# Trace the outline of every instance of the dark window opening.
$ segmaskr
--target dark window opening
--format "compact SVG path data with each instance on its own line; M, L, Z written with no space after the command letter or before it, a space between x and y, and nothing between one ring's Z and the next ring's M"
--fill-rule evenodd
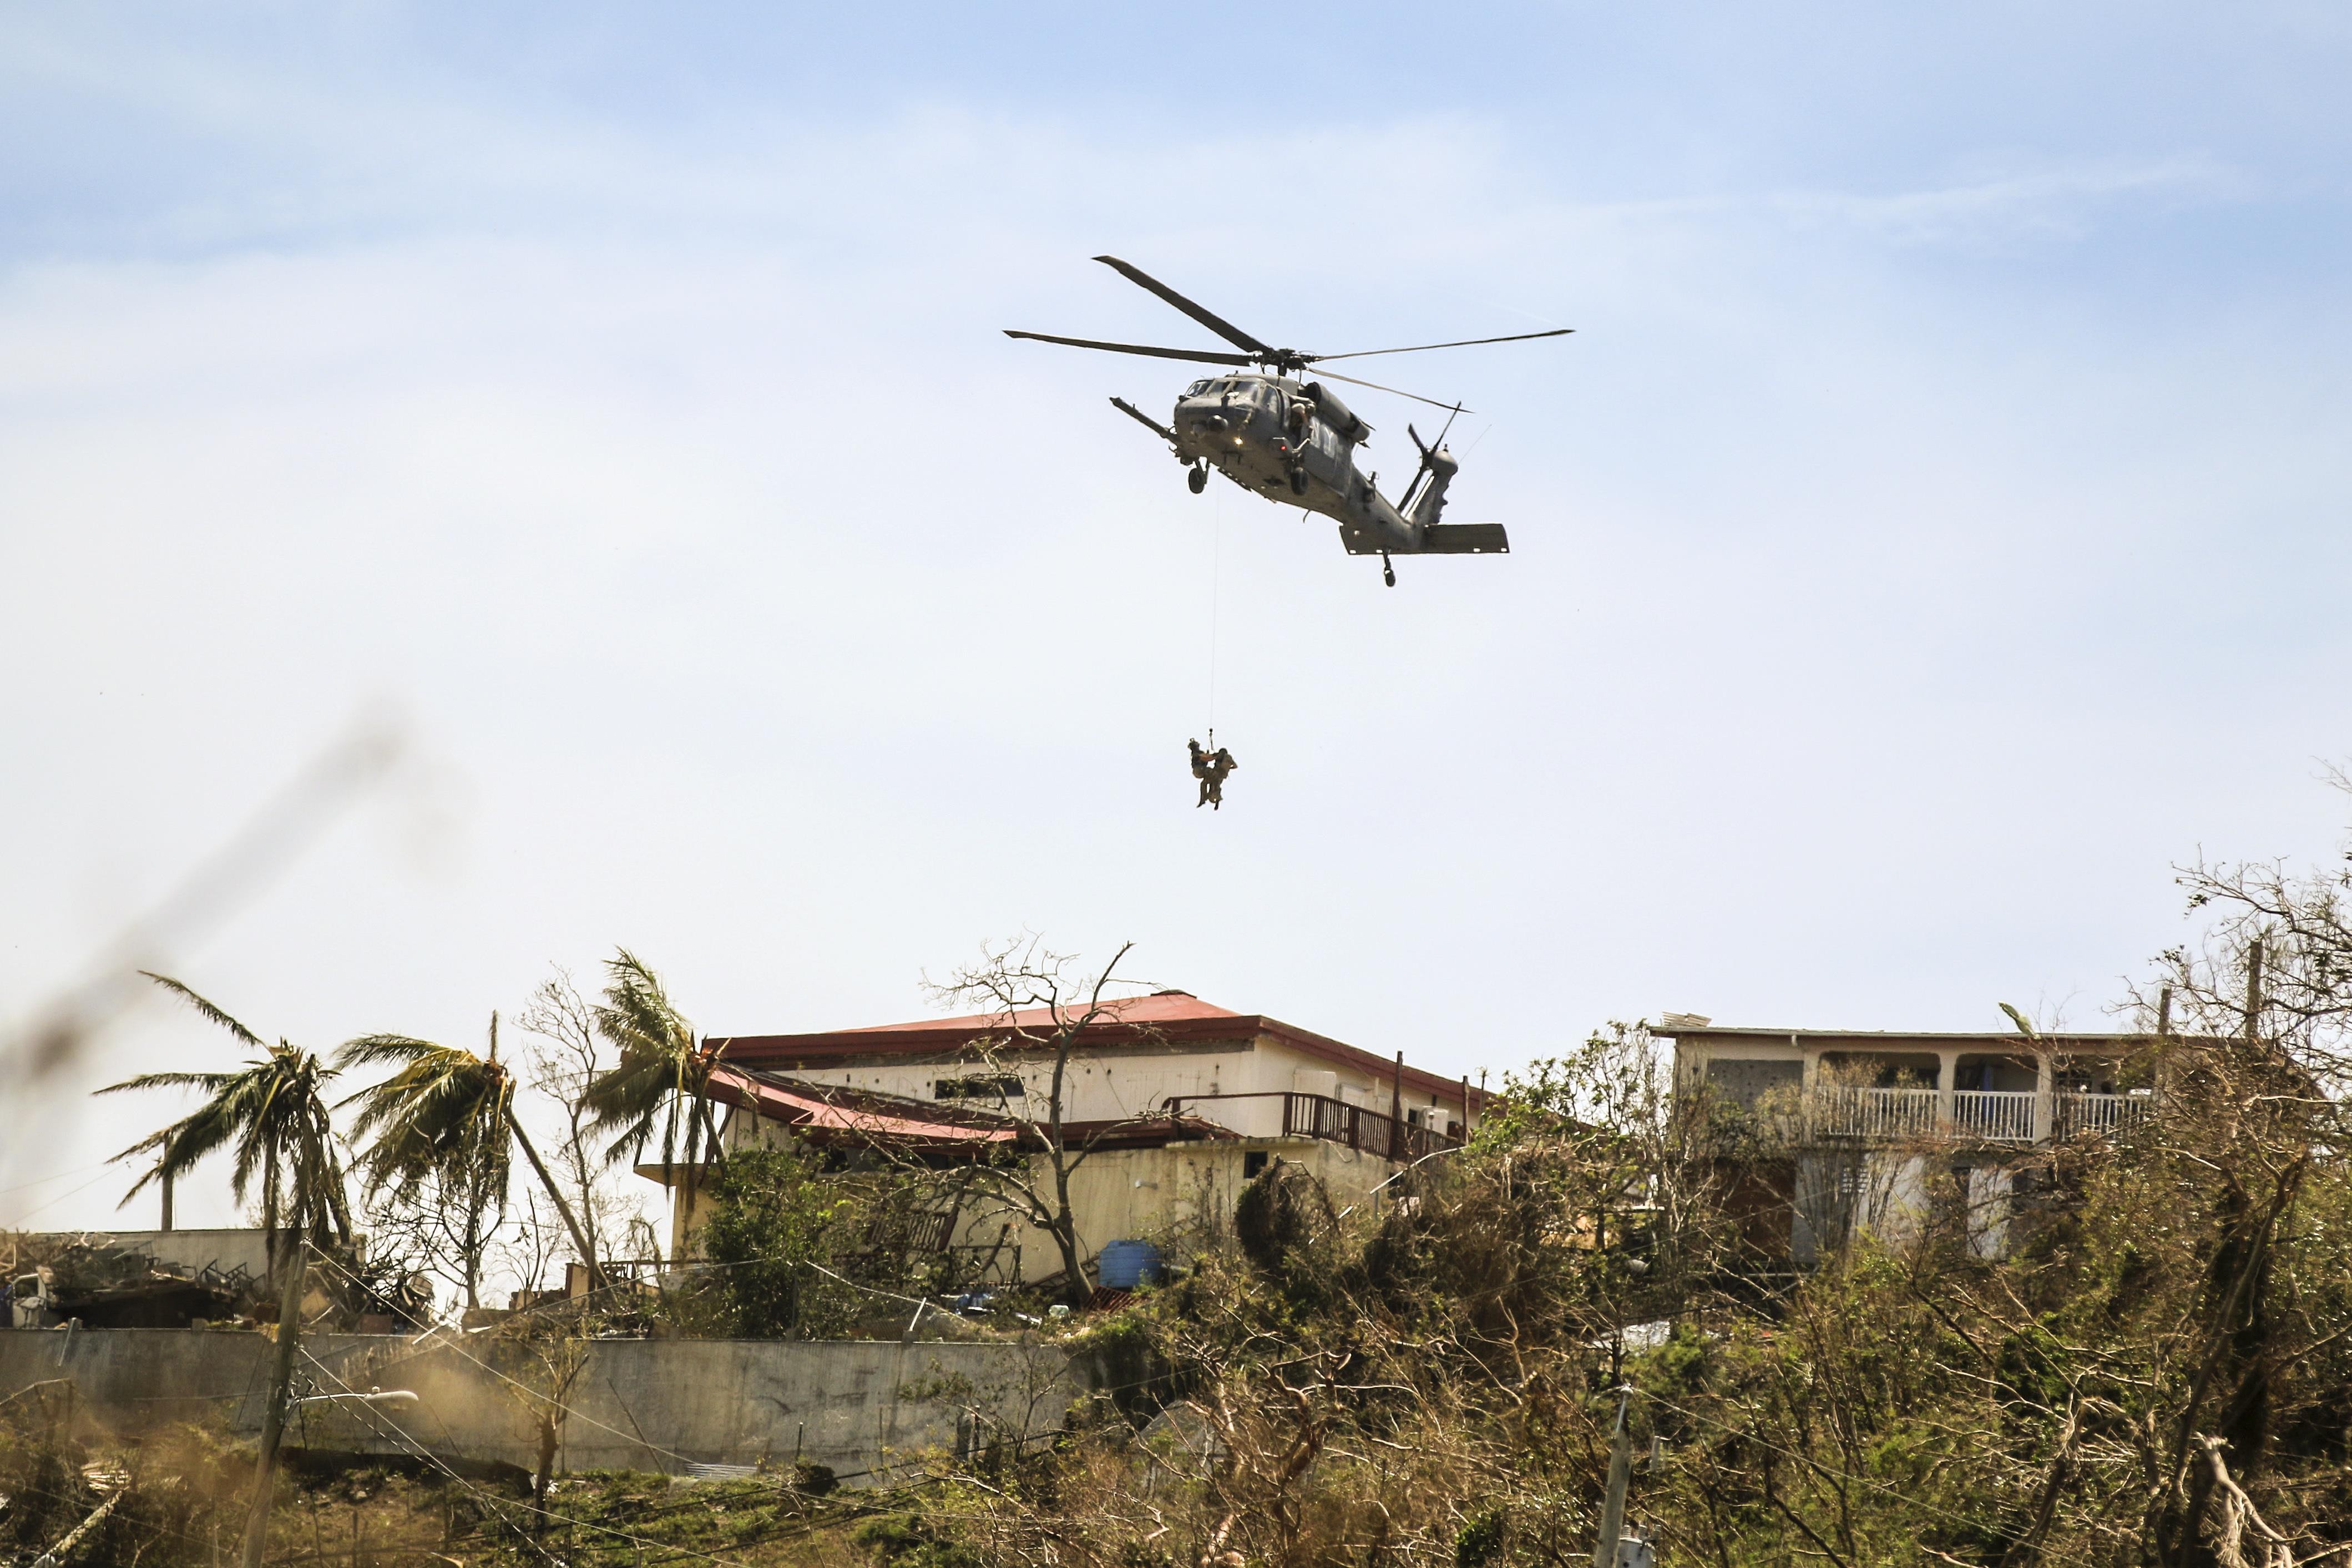
M1254 1151L1244 1152L1243 1173L1245 1180L1255 1179L1263 1173L1268 1163L1269 1154L1265 1151Z
M936 1100L1002 1100L1023 1097L1024 1093L1024 1082L1016 1076L974 1076L936 1080L934 1092Z

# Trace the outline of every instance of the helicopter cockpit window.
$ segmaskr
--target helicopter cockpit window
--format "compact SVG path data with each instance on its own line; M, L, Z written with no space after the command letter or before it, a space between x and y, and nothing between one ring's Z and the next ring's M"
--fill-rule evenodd
M1183 395L1188 398L1200 395L1208 391L1212 384L1209 379L1204 378L1197 381L1187 387Z

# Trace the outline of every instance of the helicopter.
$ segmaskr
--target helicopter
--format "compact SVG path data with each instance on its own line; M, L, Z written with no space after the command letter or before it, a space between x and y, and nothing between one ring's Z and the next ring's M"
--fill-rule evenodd
M1123 398L1111 396L1111 404L1169 443L1195 495L1205 490L1212 467L1253 494L1336 519L1343 548L1351 555L1380 555L1387 586L1396 585L1391 555L1507 553L1507 534L1500 523L1445 524L1439 520L1459 463L1444 443L1452 422L1465 408L1325 370L1306 380L1308 369L1329 361L1562 336L1573 328L1338 354L1308 353L1266 344L1122 259L1107 255L1094 258L1236 346L1234 351L1178 349L1106 342L1006 329L1009 337L1097 350L1228 367L1225 374L1196 380L1178 397L1171 426L1162 425ZM1416 471L1395 503L1380 493L1376 473L1359 472L1353 456L1372 431L1325 383L1333 381L1385 392L1448 411L1435 443L1425 443L1409 423L1406 430L1420 456Z

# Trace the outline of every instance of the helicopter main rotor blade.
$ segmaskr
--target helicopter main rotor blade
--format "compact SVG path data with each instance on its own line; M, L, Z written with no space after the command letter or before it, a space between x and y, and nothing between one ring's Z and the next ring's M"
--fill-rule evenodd
M1231 342L1259 355L1274 355L1275 350L1185 297L1118 258L1106 255L1092 258L1109 267Z
M1575 329L1556 329L1547 331L1498 337L1370 351L1358 351L1337 354L1299 356L1307 363L1379 355L1529 340L1571 334Z
M1220 351L1197 351L1165 348L1081 339L1006 329L1005 336L1097 350L1180 361L1233 366L1247 366L1257 363L1251 355Z
M1395 388L1338 374L1318 371L1317 374L1323 378L1379 390L1452 412L1473 412L1457 404L1450 404L1428 398Z

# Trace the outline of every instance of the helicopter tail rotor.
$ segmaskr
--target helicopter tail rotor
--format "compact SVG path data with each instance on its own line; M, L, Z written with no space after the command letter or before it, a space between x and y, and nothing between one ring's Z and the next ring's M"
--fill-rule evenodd
M1408 435L1420 453L1420 465L1397 506L1417 528L1434 527L1444 503L1444 491L1460 465L1443 443L1454 417L1464 410L1456 404L1433 443L1424 443L1412 425L1407 426ZM1423 489L1424 480L1429 482L1425 492Z

